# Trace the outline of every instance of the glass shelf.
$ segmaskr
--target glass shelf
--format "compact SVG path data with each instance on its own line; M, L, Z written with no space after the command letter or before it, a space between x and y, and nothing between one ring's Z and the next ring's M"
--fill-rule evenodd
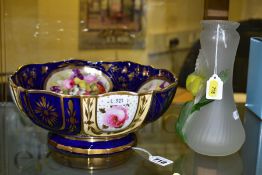
M121 164L113 167L99 170L89 170L72 168L60 164L53 160L51 156L46 143L47 139L47 131L35 126L25 117L20 114L13 103L0 104L1 133L1 168L0 175L57 175L68 174L72 175L89 174L105 174L109 175L118 174L134 175L143 174L157 175L178 173L181 175L187 175L196 174L200 175L207 174L220 174L241 175L244 171L244 167L248 164L242 158L244 153L241 151L232 155L224 157L213 157L203 156L192 151L179 139L175 132L175 123L182 105L173 104L160 120L146 126L137 132L138 147L144 148L154 155L158 155L174 161L174 163L165 167L160 166L150 162L147 160L148 156L144 152L129 150L129 156ZM245 109L242 103L239 107L241 116L243 116Z

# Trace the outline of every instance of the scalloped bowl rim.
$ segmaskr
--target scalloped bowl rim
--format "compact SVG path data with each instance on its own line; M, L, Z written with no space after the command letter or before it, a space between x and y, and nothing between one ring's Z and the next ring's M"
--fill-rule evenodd
M166 69L159 69L154 67L150 65L143 65L135 62L129 61L115 61L117 62L111 61L99 61L95 62L83 60L75 59L69 59L67 60L59 61L55 61L43 63L32 64L28 64L20 66L17 69L12 75L10 75L8 79L10 84L16 88L17 88L23 91L37 93L37 92L41 93L52 94L56 96L76 98L85 97L99 97L112 95L116 95L120 93L129 94L131 95L138 96L146 94L151 94L157 92L162 92L169 89L174 87L178 85L178 80L176 76L171 72ZM110 63L127 63L136 64L142 66L146 66L154 69L166 71L172 74L172 75L175 80L175 82L171 82L169 81L170 84L166 87L160 90L152 90L145 92L122 91L112 91L101 94L93 95L70 95L57 93L49 90L39 89L27 89L21 86L16 85L11 78L16 74L23 68L27 66L34 65L39 65L52 64L62 62L67 62L69 61L77 61L93 63L93 64L100 63Z

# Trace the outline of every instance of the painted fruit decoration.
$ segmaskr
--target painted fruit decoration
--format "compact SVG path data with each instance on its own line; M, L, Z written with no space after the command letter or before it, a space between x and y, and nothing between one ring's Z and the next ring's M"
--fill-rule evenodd
M69 95L95 95L104 93L109 91L110 88L108 88L109 84L105 77L104 77L100 74L94 73L89 71L85 71L85 68L72 68L74 69L69 69L63 70L54 74L48 81L46 88L48 90L50 90L57 93ZM92 69L93 68L89 68L89 70Z

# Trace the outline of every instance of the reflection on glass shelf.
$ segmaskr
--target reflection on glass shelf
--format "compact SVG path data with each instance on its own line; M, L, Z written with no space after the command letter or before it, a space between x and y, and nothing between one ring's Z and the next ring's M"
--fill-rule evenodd
M148 161L148 156L142 152L135 152L131 150L127 158L120 164L113 167L99 170L90 170L70 168L70 164L64 165L58 163L52 158L52 154L49 150L46 143L47 131L35 126L25 117L19 113L14 104L9 103L5 105L0 105L0 115L1 119L4 123L0 129L1 137L1 150L4 154L4 165L0 175L63 175L67 174L74 175L86 174L109 175L121 174L130 175L161 175L178 173L184 175L240 175L243 170L242 159L238 153L225 157L208 157L197 154L191 151L176 135L174 126L180 110L181 105L172 105L162 118L154 123L146 126L137 133L138 139L138 147L144 148L149 151L152 155L161 156L174 161L174 163L165 167L154 164ZM81 161L83 166L89 162ZM245 167L250 164L243 161Z
M161 167L150 162L147 159L143 154L135 152L131 150L127 158L120 164L110 168L98 170L89 170L70 168L72 162L68 161L66 166L58 163L53 159L52 154L49 150L46 143L47 132L41 128L35 126L25 117L21 115L13 104L9 103L6 107L0 107L0 111L7 111L0 117L5 119L5 127L0 129L5 129L6 130L4 143L5 142L6 147L5 148L6 156L5 163L7 164L6 171L3 175L39 175L37 174L50 175L54 174L57 175L68 174L72 175L89 174L128 174L132 175L135 174L149 174L151 175L156 174L172 174L172 165L165 167ZM153 154L160 152L157 150L167 150L161 147L162 143L155 140L155 144L153 144L153 149L151 149L150 145L145 144L147 139L141 142L142 147L147 145L146 149L149 149ZM87 165L87 157L86 162L83 158L81 161L82 165ZM155 131L150 133L152 134L158 132L158 130L152 129ZM163 152L157 155L166 156ZM143 133L138 133L138 135L143 137ZM170 156L173 161L175 157ZM152 127L149 131L153 128L160 128L158 127ZM67 161L63 156L63 161ZM82 167L79 165L77 167L86 168Z
M25 175L33 175L37 174L50 175L63 175L67 174L74 175L90 174L103 175L103 174L110 175L125 174L129 175L140 174L144 174L159 175L162 173L159 170L145 159L138 154L134 152L132 152L132 154L128 160L124 163L118 166L116 166L109 168L97 170L90 170L71 168L58 163L51 158L48 154L40 159L36 159L27 155L27 159L23 159L23 161L27 161L27 165L24 165L19 169L18 174Z
M240 157L239 153L236 153L229 156L223 157L212 157L201 155L197 153L192 153L185 155L178 159L176 161L174 166L175 166L174 170L182 175L242 175L243 170L243 166L241 157Z

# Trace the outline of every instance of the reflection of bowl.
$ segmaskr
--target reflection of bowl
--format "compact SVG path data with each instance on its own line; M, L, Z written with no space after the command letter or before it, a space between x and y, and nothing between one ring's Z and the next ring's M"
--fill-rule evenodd
M214 157L202 155L194 152L189 152L191 153L186 154L179 158L174 162L175 168L174 166L174 171L180 174L185 174L204 175L242 175L243 173L243 163L239 153L235 153L231 155L227 156Z
M88 155L107 154L118 152L130 148L135 142L135 135L131 134L144 124L151 122L159 118L167 109L172 101L176 91L177 80L170 72L130 62L90 62L78 60L70 60L68 61L57 62L42 64L32 64L21 67L18 71L11 76L9 80L12 93L16 104L22 113L26 114L35 124L50 131L48 140L49 146L57 151ZM85 79L81 76L88 76L90 75L94 77L99 85L95 88L96 84L90 84L90 77ZM73 72L76 68L81 74L80 78L74 80ZM63 83L70 79L75 81L63 90ZM61 86L58 91L54 92L49 90L54 86ZM102 91L95 91L102 88ZM82 95L90 93L92 95Z

